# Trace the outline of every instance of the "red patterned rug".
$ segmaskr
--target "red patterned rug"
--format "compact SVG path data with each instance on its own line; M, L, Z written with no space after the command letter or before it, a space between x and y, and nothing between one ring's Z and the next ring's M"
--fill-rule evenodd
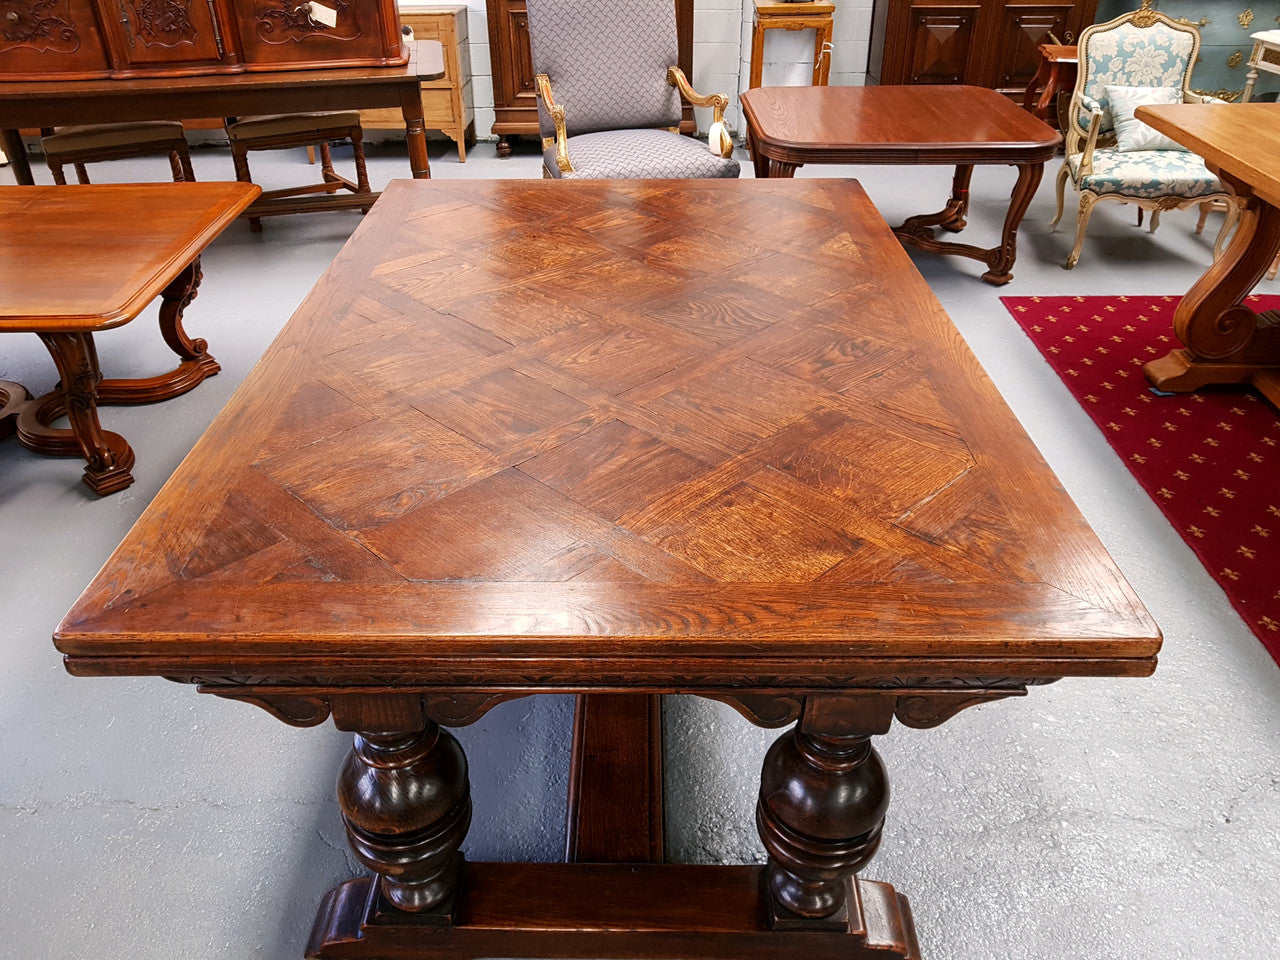
M1280 413L1252 390L1226 389L1174 395L1155 394L1143 375L1140 366L1178 346L1171 323L1179 297L1128 296L1124 297L1081 296L1077 297L1003 297L1005 305L1150 496L1194 552L1274 658L1280 664L1280 484L1276 483L1280 454ZM1255 311L1280 308L1280 296L1250 296L1248 303Z

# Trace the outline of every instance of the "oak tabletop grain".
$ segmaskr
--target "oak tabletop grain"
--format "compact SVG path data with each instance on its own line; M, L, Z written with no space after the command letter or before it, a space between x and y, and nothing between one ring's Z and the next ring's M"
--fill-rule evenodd
M958 676L1146 675L1154 668L1159 632L856 181L656 182L394 181L238 391L56 630L72 672L370 677L363 682L501 682L555 687L589 674L597 686L831 683L870 672Z
M1043 160L1053 155L1061 135L1007 98L990 89L968 86L942 85L767 87L744 91L742 105L756 141L767 148L805 151L813 162L940 162L928 159L943 153L950 159L960 152L973 155L979 162L995 162L1001 154L1023 159L1030 153Z
M209 183L0 187L0 331L96 331L117 327L131 320L261 192L255 184Z
M1187 104L1144 106L1137 108L1136 117L1199 154L1211 169L1224 171L1248 184L1257 195L1276 207L1280 205L1280 103L1251 103L1241 104Z

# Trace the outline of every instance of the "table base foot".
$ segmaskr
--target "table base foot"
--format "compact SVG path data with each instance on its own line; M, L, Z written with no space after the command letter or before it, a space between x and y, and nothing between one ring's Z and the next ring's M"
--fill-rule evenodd
M329 893L318 912L306 956L318 960L470 960L483 957L616 958L643 956L652 960L696 960L749 956L758 960L920 960L909 902L886 883L851 880L848 923L837 931L771 929L761 867L636 864L525 864L467 863L455 910L456 924L441 927L439 918L417 916L388 907L371 878L351 880Z
M24 386L16 382L0 380L0 439L5 439L14 433L16 426L17 415L30 399L30 394Z
M1185 348L1178 348L1156 360L1150 361L1143 366L1143 373L1151 384L1159 390L1176 393L1189 392L1211 385L1252 384L1274 404L1280 405L1280 364L1262 364L1255 362L1221 362L1197 360Z

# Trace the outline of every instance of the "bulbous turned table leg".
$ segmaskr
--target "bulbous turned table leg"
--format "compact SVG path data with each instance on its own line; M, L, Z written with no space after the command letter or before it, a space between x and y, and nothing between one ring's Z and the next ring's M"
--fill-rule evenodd
M471 804L465 754L453 735L430 722L424 730L408 733L359 733L338 775L337 793L349 841L358 858L379 875L381 894L393 907L416 914L439 913L442 923L448 923L459 882L462 857L459 851L471 821Z
M757 828L769 855L767 880L773 929L843 930L848 928L850 880L871 859L877 849L889 799L887 773L867 734L844 729L822 730L819 717L807 716L769 749L763 764L760 795L757 810Z

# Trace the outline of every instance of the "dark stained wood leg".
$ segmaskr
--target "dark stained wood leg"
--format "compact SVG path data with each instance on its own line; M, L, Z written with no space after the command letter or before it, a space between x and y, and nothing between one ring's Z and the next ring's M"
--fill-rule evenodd
M20 442L29 449L45 455L62 456L82 455L87 462L82 481L97 495L106 495L128 487L135 480L129 472L135 461L133 450L122 436L102 429L97 412L97 388L101 377L92 333L38 333L52 356L60 377L59 388L25 406L17 415L17 433ZM69 431L49 427L52 421L65 414L72 425Z
M406 135L412 178L417 179L430 179L430 174L421 95L416 83L413 88L402 91L401 100L402 113L405 123Z
M990 252L987 261L989 269L982 277L984 281L997 286L1008 283L1013 277L1011 270L1016 258L1017 244L1017 231L1023 216L1036 192L1043 175L1043 163L1018 165L1018 176L1005 219L1000 247Z
M1003 285L1012 279L1011 269L1016 256L1016 239L1017 229L1043 174L1043 163L1018 165L1019 174L1005 219L1000 247L988 248L940 240L935 237L934 227L957 231L965 226L969 197L968 188L973 165L957 165L953 181L952 195L946 207L938 213L911 217L894 229L894 233L902 243L930 252L966 257L984 262L989 268L981 279L994 285Z
M165 342L182 361L173 371L153 377L133 379L105 379L98 386L98 402L125 405L159 402L185 393L221 370L220 364L207 352L207 342L203 339L191 339L182 327L183 312L196 296L202 277L200 258L196 259L175 277L162 293L159 317L159 328Z
M1158 389L1175 392L1192 391L1208 384L1253 383L1274 403L1280 406L1280 317L1274 310L1259 315L1242 302L1268 270L1280 249L1280 209L1250 196L1241 214L1237 231L1224 253L1181 299L1174 316L1174 332L1184 346L1143 366L1144 375ZM1243 196L1248 196L1248 187L1228 181Z
M795 172L801 164L795 164L773 159L765 158L768 171L767 176L770 178L794 178Z
M505 135L498 136L497 147L497 158L502 159L509 158L512 154L512 146L509 138Z
M956 165L953 181L951 195L945 207L935 214L918 215L908 218L895 232L902 240L902 233L924 239L933 240L933 227L941 227L951 232L960 232L966 225L966 219L969 202L969 187L974 165Z
M15 432L17 415L25 404L30 400L30 394L24 386L16 382L0 380L0 439L8 438Z
M0 133L0 142L14 174L15 182L19 185L34 185L34 180L22 138L17 129L2 129Z
M887 732L893 716L894 698L881 696L841 697L808 697L799 723L775 742L764 759L756 823L769 856L767 874L773 929L848 930L850 925L850 878L872 858L878 846L889 798L887 774L870 741L871 734Z
M471 804L465 754L455 738L432 721L418 732L362 733L355 736L354 745L338 775L337 794L349 841L358 859L379 875L378 895L383 904L377 909L409 912L440 926L450 923L463 860L459 851L471 821Z
M662 862L663 852L661 697L653 694L582 694L577 698L572 746L566 838L566 860L570 862L621 863Z

